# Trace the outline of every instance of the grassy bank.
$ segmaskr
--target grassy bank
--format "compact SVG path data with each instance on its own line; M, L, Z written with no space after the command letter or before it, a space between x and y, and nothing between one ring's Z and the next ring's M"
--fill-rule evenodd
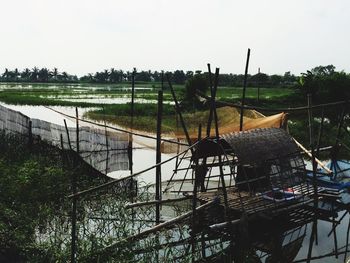
M126 104L124 105L110 105L106 106L102 109L89 111L85 113L85 117L98 121L105 121L127 128L131 126L131 104ZM135 104L135 111L133 124L133 128L137 130L154 133L156 132L157 122L157 104ZM187 128L191 134L197 134L199 125L201 124L204 132L206 128L209 116L209 110L183 110L182 115ZM163 107L162 130L163 133L182 132L183 130L179 119L176 114L174 106L165 104ZM230 125L234 125L235 123L239 123L239 110L229 107L222 107L217 109L219 127ZM245 113L245 116L249 118L253 118L257 116L251 114ZM214 120L212 123L212 127L214 127Z

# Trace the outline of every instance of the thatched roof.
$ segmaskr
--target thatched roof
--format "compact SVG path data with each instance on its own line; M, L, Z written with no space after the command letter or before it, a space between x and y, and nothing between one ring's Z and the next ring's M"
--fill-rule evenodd
M232 133L221 136L230 146L232 149L239 162L243 164L258 164L267 160L278 159L289 156L294 155L298 152L298 148L290 135L285 130L277 128L265 128L261 129L257 129L241 132Z

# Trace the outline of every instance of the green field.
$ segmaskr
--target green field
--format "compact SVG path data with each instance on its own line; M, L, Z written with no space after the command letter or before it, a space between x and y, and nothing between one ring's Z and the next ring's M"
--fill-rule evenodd
M105 84L95 85L91 85L81 84L77 85L57 84L52 85L48 84L12 84L0 84L0 101L10 104L33 105L52 105L87 107L95 107L100 105L98 99L130 98L131 102L131 83L109 85ZM135 86L135 99L157 100L158 92L160 88L160 83L137 83ZM273 100L287 97L295 93L295 90L288 88L260 88L260 100ZM242 95L242 87L218 87L217 98L222 100L239 101ZM252 100L257 99L258 89L254 87L247 87L246 97ZM184 85L174 85L175 92L180 100L184 91ZM172 101L172 97L169 89L165 86L164 95L164 101ZM90 100L95 99L95 102L86 102L86 98Z

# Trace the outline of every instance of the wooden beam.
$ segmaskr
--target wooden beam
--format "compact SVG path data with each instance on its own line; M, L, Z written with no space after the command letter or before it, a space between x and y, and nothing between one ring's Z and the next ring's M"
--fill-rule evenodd
M309 151L300 143L294 138L293 139L294 141L300 149L302 149L311 159L312 157L312 155L310 151ZM333 172L322 163L319 159L315 158L315 160L328 174L332 174Z
M131 203L126 205L125 207L126 209L143 206L158 204L162 204L169 203L178 202L190 199L193 197L189 195L184 197L173 199L156 200L141 202Z

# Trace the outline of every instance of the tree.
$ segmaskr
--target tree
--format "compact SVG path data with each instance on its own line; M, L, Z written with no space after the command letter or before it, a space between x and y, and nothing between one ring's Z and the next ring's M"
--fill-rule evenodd
M35 82L38 80L38 75L39 69L36 67L35 66L32 70L30 77L30 81Z
M10 76L9 71L6 67L5 70L5 71L2 76L7 82Z
M113 83L118 82L119 78L119 75L117 71L113 68L111 68L109 76L109 81Z
M40 69L38 73L38 77L40 82L48 82L48 81L50 77L50 73L48 69L47 68L43 68L41 69Z
M28 81L30 77L30 71L27 67L24 71L23 70L21 74L20 74L22 82L23 81Z
M285 73L283 77L283 80L284 84L292 84L296 82L297 81L297 77L294 75L290 73L292 72L289 71L285 72Z
M183 99L182 104L183 104L188 107L201 108L203 106L199 99L197 95L197 91L199 91L203 93L206 93L209 88L209 81L206 75L202 74L195 74L194 76L186 81L184 98Z
M302 74L299 80L299 84L298 85L301 91L305 94L311 94L314 100L318 102L338 101L350 99L350 76L343 71L339 72L335 71L335 68L332 64L327 66L319 66L312 69Z
M180 70L176 70L173 75L173 79L174 83L179 84L184 84L186 80L186 76L184 72L185 71Z
M53 80L57 81L58 75L58 69L56 68L55 67L51 73L52 78L53 76Z
M282 82L283 78L281 75L277 75L275 74L270 76L270 81L272 86L280 86Z
M138 72L135 76L135 80L138 81L151 81L151 76L150 71L140 71L142 72Z
M68 75L65 71L61 73L63 74L61 76L62 80L66 82L67 80L68 82Z
M194 74L193 71L187 71L186 74L186 79L192 78Z
M251 77L249 81L254 85L260 85L258 86L265 85L266 85L269 80L269 78L267 74L262 73L258 73L252 76Z

